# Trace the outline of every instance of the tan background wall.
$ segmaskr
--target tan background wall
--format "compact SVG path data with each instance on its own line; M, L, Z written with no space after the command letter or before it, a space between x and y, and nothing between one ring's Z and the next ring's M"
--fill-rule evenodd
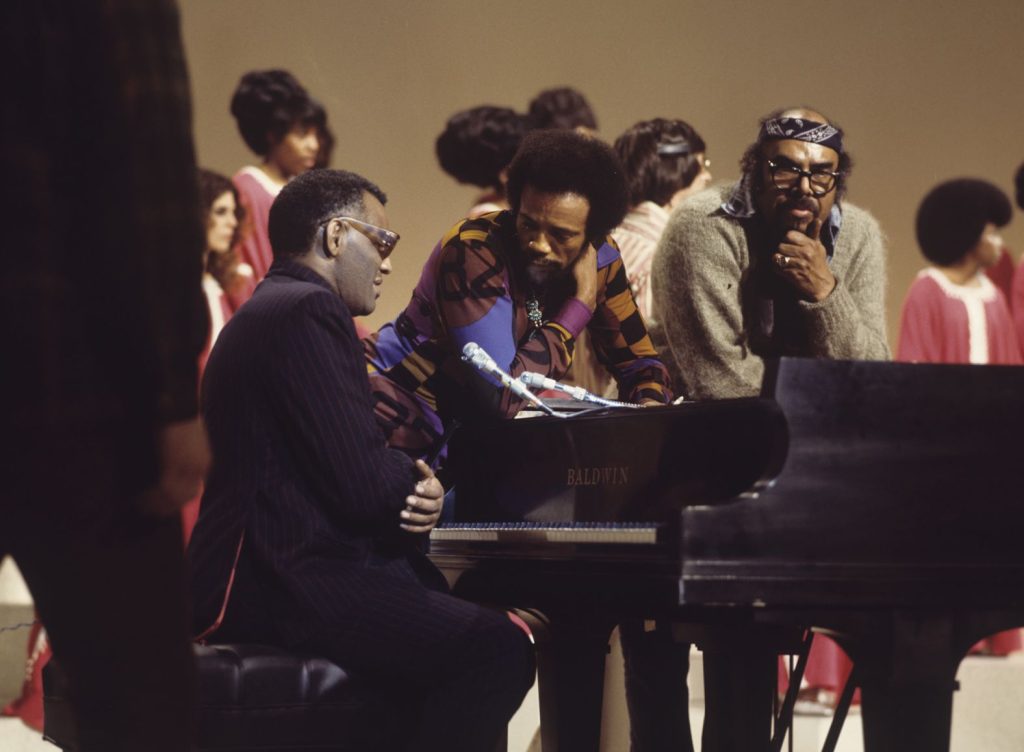
M716 179L736 179L738 156L755 135L756 118L777 106L807 102L836 118L847 129L847 144L857 163L848 199L873 211L890 237L889 322L893 342L903 294L922 262L913 238L913 215L924 192L941 179L968 175L989 179L1012 193L1012 174L1024 158L1024 2L1017 0L966 3L947 0L776 2L650 0L561 3L550 0L498 3L487 0L433 2L296 0L180 0L194 96L196 142L201 164L230 174L251 160L228 112L228 102L240 75L253 68L289 68L325 105L338 140L333 165L365 174L389 192L391 225L403 235L394 270L371 324L383 323L402 308L432 245L472 202L476 189L457 185L437 167L432 145L446 118L458 109L490 102L522 109L540 88L571 83L586 93L597 113L603 137L610 140L639 119L678 116L691 122L707 141ZM1024 249L1024 219L1018 217L1005 233L1016 259Z

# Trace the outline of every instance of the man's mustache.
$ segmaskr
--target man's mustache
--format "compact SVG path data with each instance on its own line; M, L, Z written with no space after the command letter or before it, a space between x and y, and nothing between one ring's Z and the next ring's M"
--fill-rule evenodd
M792 209L808 211L817 213L819 208L818 203L812 197L804 196L794 200L787 200L784 204L784 209Z

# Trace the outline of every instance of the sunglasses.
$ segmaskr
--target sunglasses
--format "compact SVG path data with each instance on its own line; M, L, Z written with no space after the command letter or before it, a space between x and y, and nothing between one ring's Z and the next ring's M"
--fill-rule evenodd
M399 234L383 228L346 216L339 216L328 220L327 224L334 220L344 222L367 238L376 248L383 260L390 255L400 238ZM327 227L324 227L325 239Z

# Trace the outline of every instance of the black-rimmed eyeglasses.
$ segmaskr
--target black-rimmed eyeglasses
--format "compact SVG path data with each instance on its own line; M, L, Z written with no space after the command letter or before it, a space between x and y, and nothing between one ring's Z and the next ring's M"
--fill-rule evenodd
M835 189L840 173L828 170L820 170L808 171L791 164L778 164L768 159L767 164L775 187L782 191L789 191L796 187L805 176L808 180L811 194L816 197L822 197Z
M382 259L386 259L394 249L400 239L400 235L394 232L347 216L339 216L326 221L324 230L326 243L326 225L335 220L346 223L367 238L376 248Z

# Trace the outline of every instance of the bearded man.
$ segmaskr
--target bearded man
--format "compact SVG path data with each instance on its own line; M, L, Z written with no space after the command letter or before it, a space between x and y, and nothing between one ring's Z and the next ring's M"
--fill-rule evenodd
M868 213L843 200L853 163L843 146L843 131L821 113L800 107L775 111L762 120L759 134L742 159L743 178L735 185L712 188L683 205L673 216L663 236L654 261L652 278L656 317L664 326L667 343L675 357L687 396L705 399L751 396L760 393L765 358L785 355L842 359L888 359L884 312L885 246L878 224Z
M490 416L514 418L525 402L506 388L479 376L460 358L466 343L477 342L513 379L526 370L558 380L564 376L572 361L576 337L587 327L599 360L619 384L619 399L642 403L664 403L670 399L667 371L658 358L632 294L619 251L609 232L620 223L627 209L626 185L619 161L608 145L570 131L546 130L529 133L507 171L510 209L459 222L444 235L429 257L407 308L365 343L377 416L390 445L418 458L433 453L450 423Z

